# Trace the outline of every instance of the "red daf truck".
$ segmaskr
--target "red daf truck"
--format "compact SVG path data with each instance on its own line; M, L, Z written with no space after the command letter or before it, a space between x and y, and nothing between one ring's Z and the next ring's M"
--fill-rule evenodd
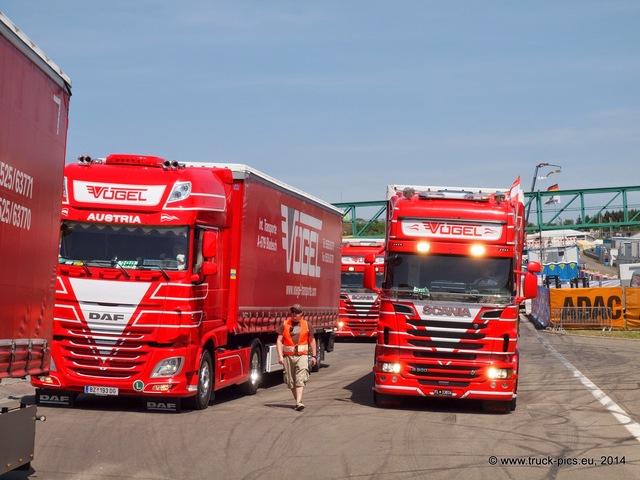
M342 246L341 286L340 299L340 315L336 332L336 337L341 338L375 337L379 315L379 293L363 287L363 279L365 264L364 260L366 255L371 254L375 255L376 288L381 288L384 264L384 240L364 237L343 239Z
M0 274L0 380L47 372L49 368L59 232L60 201L65 160L71 80L14 24L0 11L0 257L2 261ZM36 405L13 406L0 399L0 475L10 470L28 466L33 458L35 435Z
M186 164L151 156L115 154L99 160L81 156L78 163L67 165L65 172L51 370L49 375L31 377L39 404L72 404L78 394L142 397L148 410L180 410L181 398L190 409L206 409L215 391L239 383L249 395L257 392L262 374L281 369L276 352L276 330L288 315L291 304L298 303L304 307L304 317L316 328L318 366L325 351L332 351L338 313L342 211L245 165L197 163Z
M373 392L376 405L386 404L396 396L416 396L482 400L486 409L508 412L516 408L519 357L518 348L519 303L537 294L537 276L540 266L535 262L528 263L527 272L521 271L521 254L524 238L523 204L518 179L510 190L419 186L388 186L388 196L385 276L381 291L381 314L376 339ZM370 255L364 284L374 289L374 264Z

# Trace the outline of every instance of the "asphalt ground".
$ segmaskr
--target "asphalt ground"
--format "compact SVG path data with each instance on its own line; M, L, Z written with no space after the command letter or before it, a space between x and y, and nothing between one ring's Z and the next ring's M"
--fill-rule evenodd
M292 398L278 374L268 378L255 396L243 396L236 388L219 392L207 410L181 413L153 413L142 410L138 401L130 399L82 396L73 408L38 407L48 420L37 424L35 459L29 472L15 472L0 476L1 480L32 478L51 480L128 479L365 479L542 479L546 478L591 480L640 478L640 368L640 345L637 341L576 336L535 330L528 321L522 320L519 347L521 352L518 404L516 411L505 415L484 412L477 402L407 398L385 409L373 405L371 386L374 344L339 342L319 372L312 374L304 396L305 411L295 412ZM0 385L1 402L34 401L33 390L27 382L18 381Z

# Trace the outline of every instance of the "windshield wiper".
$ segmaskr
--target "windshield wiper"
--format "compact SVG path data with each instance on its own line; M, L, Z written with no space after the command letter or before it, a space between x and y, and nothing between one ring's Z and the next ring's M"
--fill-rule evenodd
M130 279L130 275L126 269L117 261L117 256L112 260L92 260L84 262L84 265L95 264L95 266L100 266L105 267L116 268L120 269L123 273L126 279Z
M157 265L145 265L137 267L142 270L148 270L146 269L153 270L159 270L167 280L170 280L171 278L169 275L161 266Z

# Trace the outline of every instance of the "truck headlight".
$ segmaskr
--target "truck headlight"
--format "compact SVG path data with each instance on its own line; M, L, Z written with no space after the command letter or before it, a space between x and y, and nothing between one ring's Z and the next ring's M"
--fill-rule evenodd
M177 375L181 371L184 361L184 357L173 357L162 360L156 364L151 375L151 378L155 378L170 377Z
M386 373L400 373L401 369L401 367L400 363L381 362L380 364L379 362L379 371Z
M487 375L489 379L508 379L513 377L513 369L507 369L491 367L488 371Z

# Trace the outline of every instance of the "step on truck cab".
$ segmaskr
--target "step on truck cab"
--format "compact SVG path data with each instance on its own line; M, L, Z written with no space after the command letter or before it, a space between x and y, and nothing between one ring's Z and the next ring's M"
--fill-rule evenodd
M381 310L376 339L373 392L375 404L383 405L406 396L437 398L483 400L487 408L507 412L515 409L519 368L518 339L519 305L524 299L536 296L538 263L530 261L527 272L520 270L524 236L523 202L518 179L510 189L392 185L388 186L387 230L385 256L385 275L381 290ZM368 256L364 285L374 289L374 256Z
M341 232L341 210L247 166L234 164L182 163L151 156L116 154L99 159L82 156L77 163L66 166L62 211L51 373L31 378L40 403L71 403L78 394L141 397L149 410L179 410L182 402L191 409L205 409L216 390L240 383L248 394L256 393L262 374L280 369L276 351L276 330L287 317L292 303L302 304L306 319L316 328L318 363L333 346L335 326L338 316ZM63 402L57 394L53 401L51 393L64 392Z

